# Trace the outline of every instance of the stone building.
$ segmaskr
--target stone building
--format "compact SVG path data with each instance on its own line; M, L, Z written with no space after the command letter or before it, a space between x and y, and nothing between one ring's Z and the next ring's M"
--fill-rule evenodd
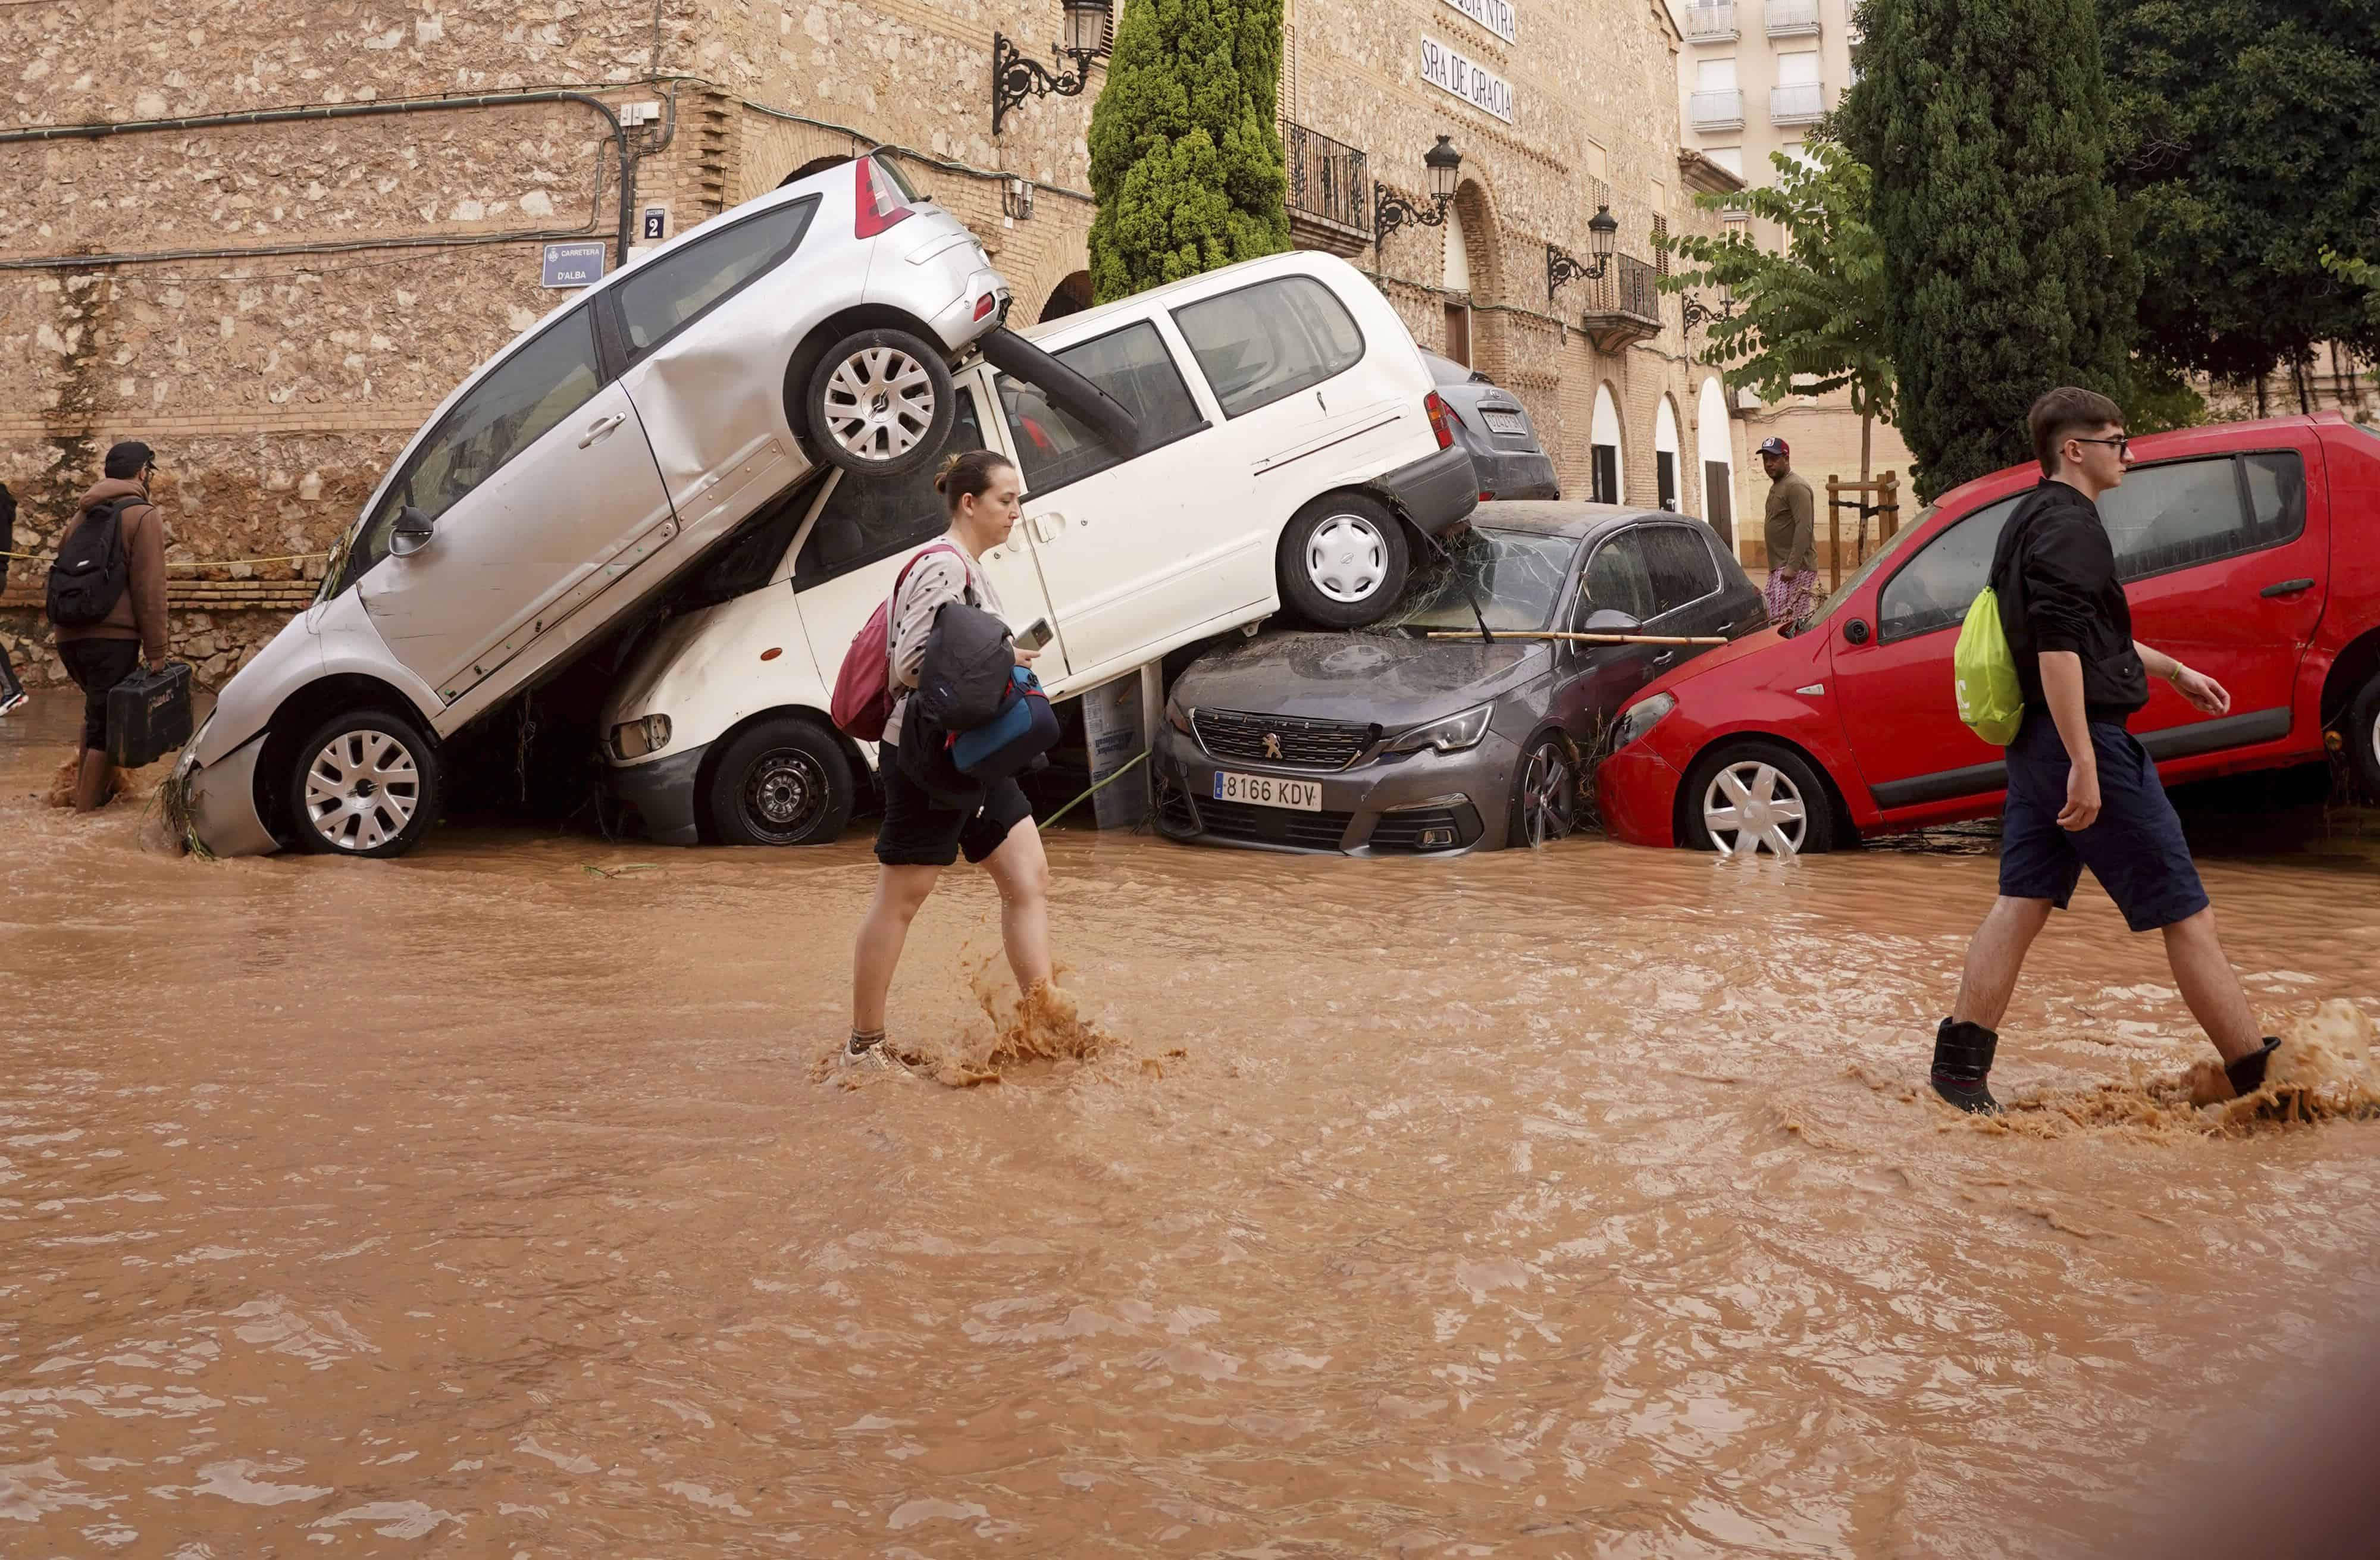
M1087 300L1087 121L1105 67L1093 58L1083 92L1027 96L992 127L995 36L1061 75L1059 0L322 0L305 6L231 6L215 0L43 0L0 8L0 79L12 99L0 149L0 476L20 498L19 550L46 552L113 440L140 436L160 452L176 645L216 684L310 597L319 560L406 440L462 376L558 301L540 283L546 244L600 244L607 261L769 189L807 159L877 142L894 147L912 178L973 226L1014 285L1022 322L1065 313ZM1302 241L1340 248L1377 272L1421 338L1466 350L1533 407L1571 492L1590 490L1599 446L1621 497L1705 512L1705 459L1733 471L1745 464L1711 374L1688 363L1675 301L1643 289L1655 223L1687 221L1689 190L1731 182L1709 161L1680 155L1674 81L1680 36L1661 0L1293 0L1281 115L1362 154L1303 187ZM1442 225L1404 227L1370 251L1373 176L1428 206L1419 157L1443 133L1463 150L1463 184ZM0 637L36 683L59 678L39 616L40 566L18 563L0 609ZM1621 225L1605 277L1547 294L1546 245L1589 257L1588 219L1607 202Z

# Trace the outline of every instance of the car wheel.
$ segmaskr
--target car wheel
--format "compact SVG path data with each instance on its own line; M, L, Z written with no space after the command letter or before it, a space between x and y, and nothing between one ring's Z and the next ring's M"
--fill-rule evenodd
M854 333L832 345L812 371L805 393L804 410L807 432L819 455L836 467L862 476L891 477L907 474L933 457L946 441L954 418L955 394L950 371L940 351L910 332L876 328Z
M1409 562L1407 542L1402 525L1382 502L1360 493L1330 494L1308 505L1293 518L1283 533L1277 559L1281 596L1305 620L1326 629L1366 626L1385 617L1405 587Z
M440 795L439 753L413 721L385 709L370 708L334 716L299 743L287 790L287 811L299 849L310 853L382 859L402 855L417 844L435 819Z
M1825 853L1833 848L1834 819L1830 799L1820 778L1806 760L1787 749L1765 744L1739 744L1727 746L1697 765L1688 786L1687 843L1694 849L1714 850L1723 855L1767 853L1775 855Z
M2343 735L2348 758L2366 798L2380 802L2380 673L2375 673L2352 702Z
M1517 773L1507 845L1536 848L1566 837L1576 828L1580 804L1579 774L1571 745L1564 738L1548 732L1530 747Z
M838 743L812 721L793 717L767 719L744 732L728 745L712 770L708 799L710 819L719 840L731 845L793 846L832 843L840 839L854 807L854 780L848 759Z

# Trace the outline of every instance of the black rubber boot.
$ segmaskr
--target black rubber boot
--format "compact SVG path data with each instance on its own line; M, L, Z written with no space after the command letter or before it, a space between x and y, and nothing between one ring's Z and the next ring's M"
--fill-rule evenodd
M1945 1018L1938 1028L1930 1080L1933 1089L1943 1100L1970 1114L1998 1114L2001 1109L1985 1084L1997 1047L1997 1033L1980 1025Z
M2246 1097L2263 1088L2269 1061L2280 1043L2277 1037L2265 1037L2264 1046L2224 1065L2225 1070L2237 1097Z

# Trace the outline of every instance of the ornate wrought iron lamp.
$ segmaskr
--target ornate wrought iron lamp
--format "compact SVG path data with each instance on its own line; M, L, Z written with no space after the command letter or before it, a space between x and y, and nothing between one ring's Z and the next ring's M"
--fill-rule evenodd
M1457 186L1462 157L1448 135L1440 134L1424 158L1432 206L1427 212L1412 204L1384 184L1375 181L1374 244L1402 225L1438 226L1445 223L1447 211Z
M1736 311L1736 301L1730 285L1723 283L1718 287L1719 305L1716 309L1704 305L1690 295L1682 299L1683 326L1689 331L1716 322L1723 322L1730 319Z
M998 136L1007 114L1035 96L1079 96L1087 86L1090 64L1100 49L1109 15L1108 0L1062 0L1065 43L1051 45L1051 55L1058 67L1055 72L1025 54L1001 32L994 33L991 129ZM1075 67L1070 72L1064 67L1070 59Z
M1617 220L1611 216L1608 205L1602 205L1588 224L1594 261L1586 265L1551 243L1548 245L1547 272L1548 299L1551 303L1560 286L1573 279L1598 280L1605 274L1616 247Z

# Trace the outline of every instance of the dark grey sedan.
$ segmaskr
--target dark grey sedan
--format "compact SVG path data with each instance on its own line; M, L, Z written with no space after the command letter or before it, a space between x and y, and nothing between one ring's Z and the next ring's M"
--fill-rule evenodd
M1419 559L1398 610L1374 629L1346 633L1271 633L1209 651L1188 667L1173 687L1154 754L1159 827L1172 838L1259 848L1366 855L1463 851L1558 839L1576 823L1582 768L1620 705L1655 676L1700 651L1694 647L1600 646L1500 637L1498 633L1553 630L1735 637L1766 625L1760 595L1706 524L1674 514L1593 503L1518 502L1475 511L1472 527L1445 539L1449 557ZM1432 631L1461 631L1462 638L1430 639Z
M1553 461L1544 449L1527 412L1516 396L1498 386L1484 374L1427 350L1422 354L1439 393L1455 414L1456 439L1471 455L1478 477L1481 500L1559 500L1561 494Z

